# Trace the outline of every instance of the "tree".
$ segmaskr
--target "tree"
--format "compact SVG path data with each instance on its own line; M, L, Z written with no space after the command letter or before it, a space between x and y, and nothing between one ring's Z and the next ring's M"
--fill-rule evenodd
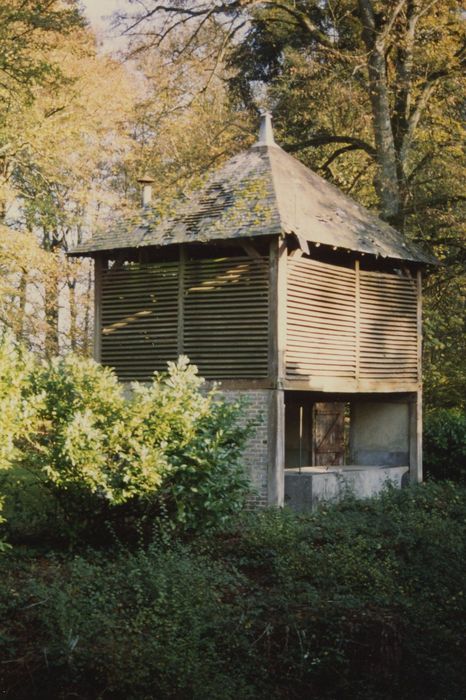
M41 292L48 279L56 273L55 261L42 250L34 236L30 233L14 231L5 226L0 226L0 333L3 338L6 332L12 337L23 341L27 340L30 347L36 350L42 346L47 331Z
M64 3L59 0L49 0L39 3L35 0L3 0L0 9L0 74L2 75L1 88L12 93L19 86L29 92L34 85L48 82L59 75L58 65L51 62L47 52L56 44L57 40L77 26L82 26L84 22L75 2Z
M201 29L191 45L189 33L180 28L170 34L162 45L153 46L135 36L130 42L127 57L139 75L140 89L131 126L132 146L122 164L120 188L132 196L133 202L139 206L139 193L134 183L141 174L147 172L155 176L154 195L159 202L190 187L202 177L207 169L215 166L242 148L250 137L249 115L233 106L229 95L224 62L225 38L223 32L211 23Z
M126 31L144 34L144 25L149 22L150 46L162 42L181 25L193 25L190 42L215 17L230 41L229 64L236 72L232 82L245 103L251 102L251 90L259 81L277 88L281 79L295 71L293 52L306 63L310 74L317 70L325 76L330 75L351 88L356 102L371 120L371 127L361 134L320 132L318 120L301 126L299 140L289 146L294 150L334 144L347 149L342 153L336 152L335 159L349 150L363 150L377 165L376 187L382 216L401 224L409 211L410 179L419 163L415 153L423 126L427 124L440 104L453 106L465 59L465 46L462 33L462 16L453 0L340 0L321 2L310 0L298 3L287 1L243 2L233 0L219 3L198 2L185 6L174 1L161 5L156 3L130 21ZM462 196L458 193L450 196L449 201Z
M19 106L30 105L34 100L34 89L38 86L56 87L63 82L64 77L58 63L51 58L51 54L63 37L84 23L75 2L63 3L58 0L48 0L39 4L36 0L3 0L0 7L0 202L2 219L5 214L5 194L18 151L21 131L17 125L22 123L14 121Z
M114 59L98 55L93 34L88 30L78 26L47 52L51 64L60 66L61 81L52 83L42 82L29 86L29 99L17 99L3 125L9 136L9 150L6 156L8 188L3 190L7 224L20 231L27 231L36 236L43 250L48 253L49 269L41 284L33 288L31 268L23 268L18 286L25 290L23 297L41 299L46 352L51 356L61 349L89 350L90 293L91 281L89 263L65 259L65 254L68 249L100 224L110 210L118 207L118 193L113 192L113 170L122 152L129 148L125 143L125 121L131 114L134 93L125 68ZM27 339L37 348L37 337Z

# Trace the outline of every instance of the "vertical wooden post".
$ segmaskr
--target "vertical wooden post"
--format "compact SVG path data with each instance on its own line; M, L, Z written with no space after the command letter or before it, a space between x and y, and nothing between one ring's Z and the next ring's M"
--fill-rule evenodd
M410 423L409 457L410 461L409 470L410 483L417 483L421 482L423 477L422 460L422 391L420 388L412 397L410 404Z
M276 236L270 243L269 254L269 375L273 385L281 386L286 374L285 358L286 346L286 308L287 286L287 252L286 239Z
M422 458L422 273L418 269L417 276L417 351L418 373L418 389L410 405L410 481L414 483L421 482L423 477Z
M283 384L286 372L285 358L286 344L286 310L287 280L287 249L285 237L276 237L271 241L269 251L269 375L273 389L269 391L268 414L268 500L269 505L282 506L284 501L285 434L285 406Z
M267 482L268 504L276 506L283 506L284 500L284 478L285 456L285 412L284 391L279 389L273 389L269 391L268 412L268 463Z
M278 344L277 321L278 297L278 239L274 239L270 241L269 250L269 305L268 314L269 318L268 337L268 372L271 384L275 387L278 377Z
M278 240L278 277L277 282L278 292L277 317L276 321L277 325L278 375L278 383L281 387L286 377L286 354L287 332L287 261L288 254L286 240L284 237Z
M422 320L422 274L421 270L417 270L417 290L416 288L417 295L417 350L418 372L418 380L419 384L422 384L422 341L423 337Z
M177 323L177 350L178 356L182 355L184 351L184 308L185 286L186 250L185 244L179 244L179 251L178 282L178 300Z
M356 381L359 381L360 373L360 261L355 259L355 335L355 377Z
M94 328L93 351L93 356L96 362L101 362L102 321L102 290L103 274L105 267L101 256L97 255L94 260Z

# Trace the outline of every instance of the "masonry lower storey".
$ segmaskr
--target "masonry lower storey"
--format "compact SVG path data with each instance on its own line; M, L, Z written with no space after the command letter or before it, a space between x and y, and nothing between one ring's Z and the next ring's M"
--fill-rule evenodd
M229 400L247 399L242 420L255 422L255 431L246 448L244 460L250 476L252 487L251 503L255 505L286 505L299 511L313 509L319 502L337 500L348 491L361 498L375 495L389 482L399 487L422 479L421 452L421 399L419 391L373 394L330 393L273 389L236 390L224 389L221 394Z

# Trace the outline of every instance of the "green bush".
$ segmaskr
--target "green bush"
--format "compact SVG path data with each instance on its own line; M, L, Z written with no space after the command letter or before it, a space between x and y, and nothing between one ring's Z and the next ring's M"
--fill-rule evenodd
M18 456L16 442L19 436L29 433L34 405L24 400L23 390L32 365L32 359L30 355L18 348L10 337L6 335L0 343L0 471L10 468Z
M249 486L239 457L250 428L237 426L241 410L240 404L226 404L213 392L201 392L202 380L186 357L168 365L168 373L156 373L150 385L134 384L127 399L113 372L89 360L70 355L47 362L35 363L29 358L21 365L23 354L12 348L12 389L4 392L9 402L3 419L9 426L2 446L6 468L0 486L7 497L7 508L17 540L31 529L31 524L37 523L36 537L56 533L70 541L96 541L109 533L104 524L109 523L121 538L142 529L150 530L161 515L171 528L190 532L219 525L242 507Z
M279 697L288 697L290 682L296 697L343 698L460 698L466 677L463 661L465 652L464 625L466 610L464 579L466 568L466 489L444 482L398 490L390 489L380 498L359 502L349 499L336 506L324 507L314 515L300 518L290 513L267 512L242 523L241 536L232 540L229 558L251 573L258 586L257 607L250 605L249 620L256 633L265 632L257 649L258 669Z
M19 454L16 443L19 437L27 434L30 428L34 406L24 400L23 390L32 362L30 355L17 348L11 337L6 335L0 344L0 485L18 458ZM0 486L0 526L6 521L2 515L4 502L3 491ZM6 547L4 539L0 535L0 552L4 551Z
M458 409L437 409L430 411L426 414L424 428L424 470L427 478L448 479L455 481L466 481L466 414Z
M76 697L138 700L271 699L317 698L325 700L460 700L466 681L464 623L466 616L465 574L466 554L466 487L444 482L432 482L400 491L389 489L381 498L358 502L350 499L307 516L276 510L244 515L232 526L181 545L151 546L145 551L92 554L75 558L39 557L26 560L13 552L0 559L0 658L0 690L17 699Z

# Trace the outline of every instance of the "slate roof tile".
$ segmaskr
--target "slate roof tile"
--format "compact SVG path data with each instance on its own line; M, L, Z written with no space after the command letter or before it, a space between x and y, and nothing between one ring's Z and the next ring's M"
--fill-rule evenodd
M266 145L260 142L232 159L209 175L205 185L191 195L175 200L169 214L159 219L150 207L135 216L112 226L105 233L96 235L71 250L70 255L89 255L101 251L165 245L186 242L202 242L285 233L294 233L310 242L340 247L348 250L408 261L435 262L432 258L388 224L360 205L291 156L273 142Z

